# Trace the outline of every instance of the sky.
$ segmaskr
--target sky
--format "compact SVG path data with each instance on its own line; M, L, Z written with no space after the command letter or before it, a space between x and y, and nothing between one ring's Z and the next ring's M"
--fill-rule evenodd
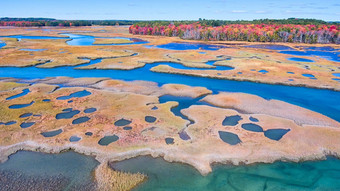
M198 18L228 20L249 20L265 18L280 19L293 17L298 18L311 18L320 19L328 21L340 21L340 0L169 0L171 1L163 0L1 0L0 17L38 17L62 19L77 20L178 20L198 20Z

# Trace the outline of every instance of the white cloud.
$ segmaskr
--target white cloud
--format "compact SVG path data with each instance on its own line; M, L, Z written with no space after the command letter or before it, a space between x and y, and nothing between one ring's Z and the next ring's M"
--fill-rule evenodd
M268 11L263 11L259 10L261 11L255 11L255 13L259 14L268 13Z
M233 10L230 12L235 13L246 13L248 11L244 10Z

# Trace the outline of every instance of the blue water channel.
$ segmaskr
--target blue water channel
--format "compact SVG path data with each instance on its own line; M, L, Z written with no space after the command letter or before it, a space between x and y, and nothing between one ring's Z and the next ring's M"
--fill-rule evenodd
M240 92L258 95L266 99L276 99L304 107L323 114L332 118L340 122L340 101L339 103L340 92L330 90L326 90L302 87L297 87L281 85L274 85L251 82L226 80L173 74L159 73L150 71L151 68L155 66L165 64L173 67L188 69L181 64L173 63L162 63L146 64L144 67L132 70L91 69L90 70L78 69L72 66L67 66L52 68L38 68L33 66L20 68L16 67L0 67L0 77L9 77L29 79L64 76L77 78L82 77L108 77L113 79L117 79L129 81L134 80L143 80L156 82L160 85L168 83L185 84L185 85L206 87L214 92L222 91L233 92ZM91 62L80 66L91 65L91 64L100 62L100 58L95 60L91 60Z
M18 35L4 36L0 36L0 38L6 37L7 38L17 38L19 42L21 39L42 40L51 40L66 39L69 41L65 42L69 45L74 46L93 46L91 45L100 46L121 45L140 44L144 44L149 42L136 38L116 37L98 37L87 35L82 35L67 33L60 34L68 37L63 37L43 36L34 36ZM99 38L118 39L126 39L132 41L131 43L113 44L92 44L95 42L95 38ZM5 43L1 42L0 43L0 48L1 48L6 45ZM33 49L23 49L26 51L36 51Z

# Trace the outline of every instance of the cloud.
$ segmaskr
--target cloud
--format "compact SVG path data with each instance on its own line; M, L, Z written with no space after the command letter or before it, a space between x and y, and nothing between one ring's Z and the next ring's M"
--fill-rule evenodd
M233 10L230 12L235 13L246 13L248 11L244 10Z
M128 3L129 8L130 7L133 7L137 5L134 3Z
M258 10L260 11L255 11L256 14L261 14L270 13L268 11Z

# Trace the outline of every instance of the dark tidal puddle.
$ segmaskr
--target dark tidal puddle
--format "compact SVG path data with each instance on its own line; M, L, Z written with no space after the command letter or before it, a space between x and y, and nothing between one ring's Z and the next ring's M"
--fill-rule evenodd
M311 79L315 79L313 80L317 79L314 75L310 74L302 74L302 76L307 77Z
M9 97L7 98L6 99L6 100L10 100L21 97L28 94L30 91L28 88L26 88L21 91L23 92Z
M120 119L118 120L113 124L116 126L124 126L129 125L132 121L124 119Z
M313 57L317 56L331 61L340 62L340 56L339 58L340 52L338 51L334 52L311 50L307 50L309 51L280 51L279 53L287 54L297 56L308 56Z
M33 113L25 113L21 115L20 114L19 118L24 118L29 117L33 115Z
M126 126L122 128L125 130L131 130L133 128L130 126Z
M239 135L230 132L224 131L219 131L218 134L219 132L219 136L221 140L231 145L236 145L242 142L238 136Z
M89 119L90 121L90 118L86 116L82 117L80 117L76 119L75 118L72 122L72 124L76 125L74 124L80 124L88 121Z
M68 109L64 109L62 113L58 113L56 116L56 119L68 119L72 118L76 115L80 113L80 111L78 110L74 110L71 108L66 108Z
M12 125L18 123L15 121L10 121L6 122L0 122L0 125L6 125L7 126Z
M29 49L23 48L25 49L19 49L22 51L37 52L39 52L47 50L48 49Z
M263 132L263 130L261 126L251 123L244 123L246 124L242 124L241 127L246 130L248 131L257 132Z
M249 119L250 121L254 122L258 122L260 121L256 118L250 116Z
M59 130L50 131L46 132L42 132L41 135L43 135L45 137L53 137L58 135L62 133L62 129L57 129Z
M61 96L56 99L58 100L67 100L73 98L78 98L88 96L92 94L92 93L86 90L82 90L84 91L80 91L73 93L72 93L68 96Z
M264 134L267 138L278 141L287 133L291 130L289 129L269 129L265 131Z
M270 71L264 70L259 70L258 72L264 74L266 74Z
M172 138L165 138L166 145L167 144L169 145L174 144L174 139Z
M145 119L146 122L150 123L154 123L157 119L156 117L150 116L146 116Z
M85 135L88 136L92 136L94 134L91 132L86 132Z
M225 118L222 123L223 126L236 126L241 119L242 121L242 117L238 115L233 115L235 116L229 116L225 117Z
M1 40L0 43L0 49L5 46L6 46L6 43L3 43Z
M34 103L36 102L33 101L28 104L17 104L11 105L10 104L9 109L19 109L24 108L30 106Z
M69 139L70 142L77 142L81 140L81 138L77 136L71 136Z
M291 61L302 62L315 62L313 60L302 58L294 57L289 58L287 59Z
M92 113L98 110L95 108L88 108L84 110L84 113Z
M110 144L119 140L119 137L117 135L114 135L110 136L105 136L99 140L98 144L104 146L106 146Z
M34 125L36 123L34 122L24 122L20 124L20 127L23 128L28 128Z

